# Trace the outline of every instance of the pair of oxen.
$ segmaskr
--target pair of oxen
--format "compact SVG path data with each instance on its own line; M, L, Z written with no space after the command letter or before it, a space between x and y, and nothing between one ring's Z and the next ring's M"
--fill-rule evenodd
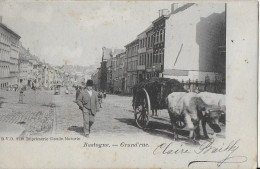
M165 101L168 103L168 110L172 125L173 129L174 137L176 139L178 138L177 131L180 126L178 125L180 121L185 122L185 127L189 132L189 137L193 140L203 139L201 138L208 139L209 137L206 128L206 123L212 128L215 133L221 132L220 123L219 123L224 116L224 120L221 122L225 124L226 106L225 99L225 95L206 92L197 93L189 92L191 93L181 92L174 92L169 94ZM200 134L200 121L203 132L204 138Z

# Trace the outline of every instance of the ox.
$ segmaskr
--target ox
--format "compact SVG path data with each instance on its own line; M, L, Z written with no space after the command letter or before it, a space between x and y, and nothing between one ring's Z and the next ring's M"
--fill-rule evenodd
M226 113L226 104L225 95L223 94L219 94L207 92L202 92L196 95L200 98L208 105L218 106L222 112L220 117L218 118L214 118L215 121L213 122L216 124L218 124L219 121L225 124L226 118L225 119ZM207 119L203 120L202 121L202 126L203 130L205 130L204 134L206 138L209 138L206 131L206 121ZM208 123L208 124L212 129L211 123ZM210 114L213 116L214 116L214 113ZM208 116L203 117L206 118L208 118Z
M223 94L219 94L207 92L202 92L198 94L197 93L197 97L200 97L205 103L209 105L213 105L221 107L221 109L225 114L226 112L226 106L225 95Z
M207 122L212 129L216 132L220 132L221 130L217 122L220 116L221 112L219 107L218 106L210 105L206 104L199 96L198 98L196 93L174 92L167 96L168 110L168 112L170 117L173 129L174 138L177 140L178 136L176 132L177 128L178 128L177 121L184 121L186 128L186 129L190 131L189 136L189 138L193 138L198 139L200 138L200 129L199 124L201 120L203 124ZM207 137L207 133L206 131L205 124L203 128L203 133L205 137Z

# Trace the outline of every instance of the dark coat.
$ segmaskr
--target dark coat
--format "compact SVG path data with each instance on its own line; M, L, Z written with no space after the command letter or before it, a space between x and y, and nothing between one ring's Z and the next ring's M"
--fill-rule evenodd
M81 91L81 89L77 89L76 94L76 101Z
M82 108L83 112L89 110L91 110L91 112L94 116L99 110L99 106L97 92L93 90L92 91L92 95L90 98L89 92L88 94L87 89L82 89L84 90L81 90L77 98L76 102L79 107Z

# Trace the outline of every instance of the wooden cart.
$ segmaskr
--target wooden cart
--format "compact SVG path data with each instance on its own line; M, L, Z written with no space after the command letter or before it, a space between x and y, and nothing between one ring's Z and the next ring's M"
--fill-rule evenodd
M134 110L135 120L138 127L143 129L147 128L148 124L149 124L151 112L157 110L163 109L167 109L167 106L166 99L169 94L173 92L183 92L185 91L181 83L174 79L162 78L153 78L149 80L146 80L138 84L133 87L133 98L132 105ZM184 127L184 122L180 119L177 123L181 129Z

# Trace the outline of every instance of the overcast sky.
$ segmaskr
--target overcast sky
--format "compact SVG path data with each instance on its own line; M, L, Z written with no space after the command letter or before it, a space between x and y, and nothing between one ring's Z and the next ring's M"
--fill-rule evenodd
M24 47L30 49L31 53L36 55L53 65L62 65L64 60L68 60L68 64L76 64L86 66L99 63L101 61L102 47L124 48L125 45L136 38L136 36L148 27L154 19L158 18L158 10L165 8L170 9L171 1L159 2L131 2L125 1L121 2L117 1L82 2L78 1L73 2L69 1L64 2L36 1L24 1L22 2L0 1L0 14L3 18L3 23L12 29L21 36L21 41Z

